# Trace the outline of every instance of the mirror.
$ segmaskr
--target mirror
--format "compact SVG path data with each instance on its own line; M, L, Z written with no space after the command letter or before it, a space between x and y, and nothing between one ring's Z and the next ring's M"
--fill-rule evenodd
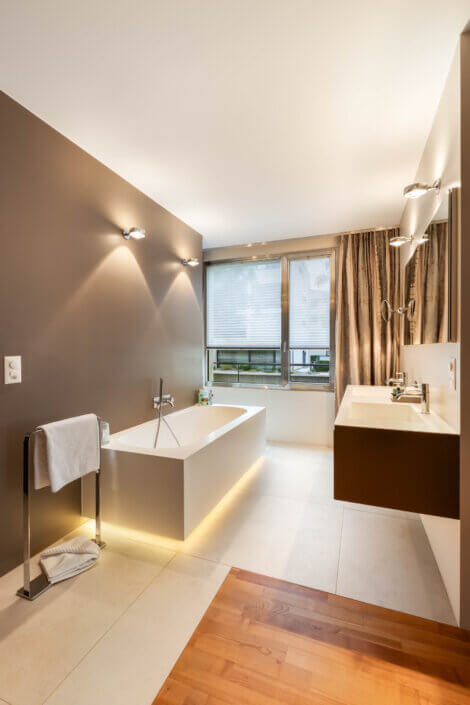
M439 212L436 219L431 222L426 230L427 240L415 246L414 250L403 271L403 297L404 307L409 307L408 315L403 317L403 344L408 345L444 343L456 340L456 313L455 309L457 280L455 267L457 239L455 235L457 196L457 189L452 189L449 193L447 212Z

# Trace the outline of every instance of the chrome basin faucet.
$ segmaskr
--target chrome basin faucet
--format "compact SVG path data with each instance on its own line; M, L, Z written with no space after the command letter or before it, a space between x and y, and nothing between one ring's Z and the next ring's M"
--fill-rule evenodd
M413 403L420 402L421 408L421 413L430 413L430 401L429 384L425 383L419 385L415 381L415 384L411 386L397 389L395 393L392 393L392 401L397 402L404 402Z

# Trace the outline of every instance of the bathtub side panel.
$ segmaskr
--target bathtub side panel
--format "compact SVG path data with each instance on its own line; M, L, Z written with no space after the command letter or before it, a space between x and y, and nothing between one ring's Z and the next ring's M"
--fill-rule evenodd
M185 538L190 534L223 497L265 451L266 423L266 413L264 408L257 413L205 447L186 460L184 465L185 527Z
M184 539L184 466L182 460L164 458L151 455L113 450L103 448L102 453L102 475L101 479L102 521L123 527L177 539ZM85 516L94 517L94 473L82 480L82 512Z

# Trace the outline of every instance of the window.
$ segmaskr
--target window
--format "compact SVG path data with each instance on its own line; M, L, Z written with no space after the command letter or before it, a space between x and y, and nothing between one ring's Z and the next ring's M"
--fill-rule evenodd
M216 263L206 265L206 353L207 379L209 383L225 385L264 385L330 389L333 384L332 360L333 338L332 292L334 292L334 251L282 258Z
M329 384L330 362L330 256L298 258L289 260L289 381L294 382Z

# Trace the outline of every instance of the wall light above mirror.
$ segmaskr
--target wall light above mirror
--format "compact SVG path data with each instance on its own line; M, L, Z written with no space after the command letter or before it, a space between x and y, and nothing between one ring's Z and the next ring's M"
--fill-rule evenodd
M406 243L413 241L411 240L413 239L411 235L397 235L397 236L390 238L390 245L395 247L399 247L405 244Z
M404 196L409 199L414 199L419 198L427 193L431 191L439 191L442 182L438 179L431 185L426 184L418 182L409 185L404 188L403 193Z
M418 245L423 244L428 241L429 237L427 233L412 235L399 235L394 237L390 239L390 245L395 247L399 247L407 243L416 242Z
M404 247L401 259L401 275L402 289L401 300L407 302L414 300L415 304L413 315L403 317L402 341L404 345L413 345L454 342L458 340L458 264L457 259L459 235L459 188L452 188L433 219L427 226L424 235L414 235L408 252Z

